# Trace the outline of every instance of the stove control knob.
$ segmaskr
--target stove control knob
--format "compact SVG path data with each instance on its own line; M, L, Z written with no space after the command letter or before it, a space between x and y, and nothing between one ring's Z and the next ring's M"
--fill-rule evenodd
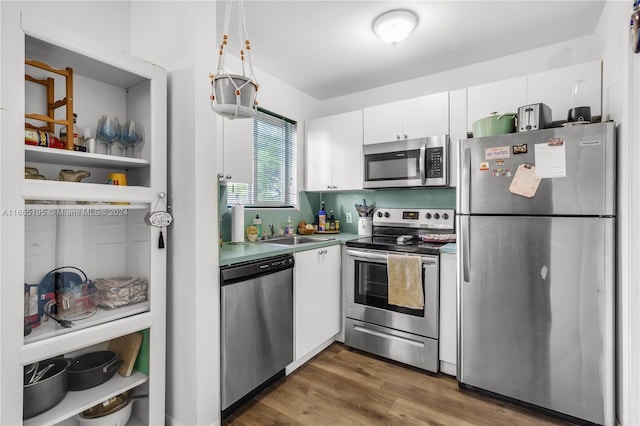
M378 211L380 212L377 212L377 216L380 217L384 216L383 215L382 212Z
M427 218L425 219L431 219L432 217L431 213L427 213L425 217Z
M389 212L385 212L384 215L385 218L389 218L390 216Z
M449 219L449 215L446 213L445 212L442 216L442 217L444 220L448 220Z
M437 212L436 214L435 212L434 217L436 220L441 218L440 217L440 216Z

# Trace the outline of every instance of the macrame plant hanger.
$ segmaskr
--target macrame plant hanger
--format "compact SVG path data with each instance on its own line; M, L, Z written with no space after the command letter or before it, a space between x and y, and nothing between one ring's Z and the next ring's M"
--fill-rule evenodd
M230 74L225 67L226 48L229 42L228 33L232 10L235 2L232 0L227 2L223 27L222 41L219 48L219 55L216 74L210 74L211 84L211 108L218 114L230 119L245 118L251 118L255 116L257 108L257 92L259 87L255 78L251 57L251 45L248 35L243 0L238 0L237 15L240 39L244 47L240 49L240 56L242 71L242 75ZM246 75L246 63L248 63L249 76Z

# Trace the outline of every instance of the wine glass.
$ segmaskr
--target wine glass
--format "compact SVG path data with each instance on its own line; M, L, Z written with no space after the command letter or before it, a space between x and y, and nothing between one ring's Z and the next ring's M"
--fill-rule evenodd
M122 129L120 140L121 143L125 149L125 156L128 156L128 149L132 147L132 157L135 157L135 147L138 143L143 141L144 137L144 128L142 124L138 121L131 120L127 120L125 124Z
M111 148L113 144L120 136L121 130L118 118L112 115L104 115L99 118L96 132L96 136L101 143L105 145L105 154L111 154Z

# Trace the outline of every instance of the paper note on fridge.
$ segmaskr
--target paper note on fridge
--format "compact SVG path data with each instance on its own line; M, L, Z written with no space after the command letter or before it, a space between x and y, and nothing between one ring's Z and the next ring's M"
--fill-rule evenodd
M566 160L564 143L559 144L545 143L540 144L535 144L535 166L536 176L539 178L551 178L566 177Z
M509 187L509 191L514 194L530 198L536 194L541 179L536 176L536 166L529 164L521 164L517 169L515 174Z

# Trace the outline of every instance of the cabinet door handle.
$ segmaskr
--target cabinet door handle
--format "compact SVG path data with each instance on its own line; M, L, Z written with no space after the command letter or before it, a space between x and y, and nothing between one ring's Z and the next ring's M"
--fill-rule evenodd
M408 135L406 134L404 134L404 139L408 139Z
M399 135L395 135L397 136L397 140L400 140L400 135L398 134Z
M227 180L231 180L232 176L231 175L227 175L226 178Z
M331 185L327 185L327 189L331 189Z

